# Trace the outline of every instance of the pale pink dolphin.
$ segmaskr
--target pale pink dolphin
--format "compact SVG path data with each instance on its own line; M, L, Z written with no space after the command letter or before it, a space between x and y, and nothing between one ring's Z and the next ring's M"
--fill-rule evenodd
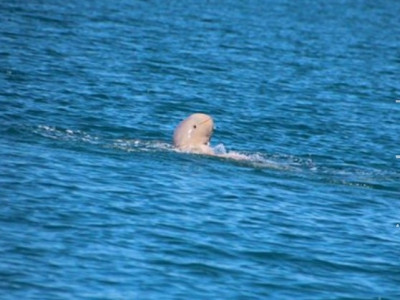
M224 146L221 144L217 145L214 150L210 145L210 140L213 133L214 125L213 119L209 115L201 113L196 113L191 115L187 118L180 122L174 131L173 140L174 145L179 151L203 154L239 161L246 161L250 162L256 166L263 166L273 168L282 169L282 166L276 163L265 160L258 155L248 155L233 151L226 151Z
M214 155L214 152L210 146L210 140L213 132L214 124L213 119L209 115L201 113L196 113L191 115L180 123L175 129L173 138L174 146L181 151L198 153Z

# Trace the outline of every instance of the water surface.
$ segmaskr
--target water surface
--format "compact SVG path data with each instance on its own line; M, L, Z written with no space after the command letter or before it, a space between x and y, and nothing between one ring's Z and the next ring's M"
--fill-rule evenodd
M231 1L88 1L6 1L1 3L0 36L0 291L3 299L399 299L400 177L399 143L400 121L400 89L398 75L400 68L400 3L385 1ZM171 145L173 128L193 111L211 114L216 124L212 146L221 151L241 153L245 160L179 153Z

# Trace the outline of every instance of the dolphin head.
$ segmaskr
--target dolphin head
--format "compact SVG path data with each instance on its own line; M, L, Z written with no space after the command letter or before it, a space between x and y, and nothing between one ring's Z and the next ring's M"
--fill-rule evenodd
M208 115L201 113L195 113L190 116L181 122L175 129L173 138L174 146L181 150L185 150L190 151L194 150L200 151L197 149L204 149L204 147L209 147L209 143L213 132L214 124L213 119Z

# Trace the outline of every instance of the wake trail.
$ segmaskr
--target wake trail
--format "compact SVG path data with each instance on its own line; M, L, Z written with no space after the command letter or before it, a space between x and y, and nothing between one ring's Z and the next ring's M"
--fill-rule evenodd
M33 129L33 132L45 138L67 142L89 144L93 146L111 149L115 149L126 152L165 152L188 153L177 149L170 143L164 141L160 141L136 139L110 139L93 135L81 130L66 129L44 125L39 125ZM219 144L211 148L215 154L201 154L187 153L192 155L209 156L218 158L230 161L234 161L248 165L253 167L283 170L293 170L305 168L310 168L314 167L312 160L305 160L294 156L278 154L268 155L261 153L242 152L227 150L224 144Z
M188 153L177 149L170 143L164 141L160 141L136 139L119 139L102 137L91 134L81 130L66 129L44 125L32 127L29 131L46 139L50 139L73 145L78 143L104 149L112 149L128 153L143 152L171 152L192 155L197 155L200 157L212 157L229 162L233 162L246 167L286 171L302 176L335 184L377 188L388 188L394 191L398 191L398 182L400 179L400 172L390 169L376 168L372 166L365 168L343 165L338 162L332 163L329 158L316 162L312 159L312 155L298 156L279 153L270 154L263 152L228 151L223 143L212 147L214 154L204 154Z

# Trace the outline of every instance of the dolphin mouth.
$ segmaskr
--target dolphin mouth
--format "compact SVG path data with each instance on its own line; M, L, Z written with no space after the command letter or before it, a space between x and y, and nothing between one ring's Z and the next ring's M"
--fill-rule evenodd
M203 121L198 124L199 125L206 123L212 120L213 119L209 118Z

